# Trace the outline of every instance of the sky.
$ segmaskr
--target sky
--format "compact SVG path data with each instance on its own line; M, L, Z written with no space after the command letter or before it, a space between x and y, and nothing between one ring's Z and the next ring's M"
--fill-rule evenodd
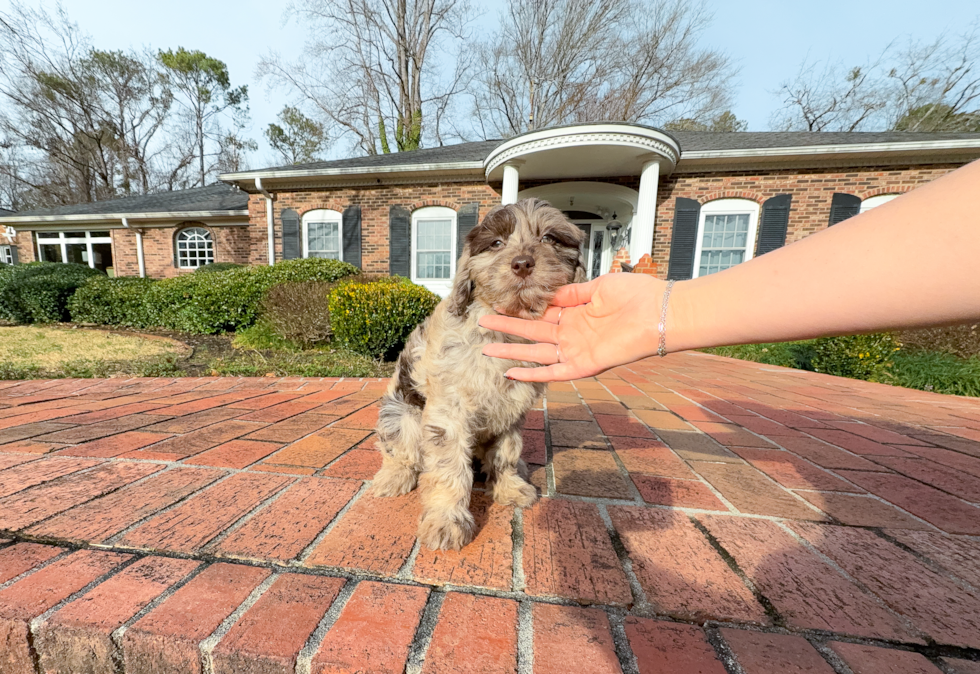
M749 130L767 130L772 112L779 107L778 85L796 74L803 60L838 60L848 65L858 65L878 55L892 41L907 34L921 40L932 40L945 30L958 32L980 17L977 0L821 0L809 3L790 0L707 0L715 19L703 35L704 44L727 53L739 68L733 112L748 123ZM260 150L249 159L252 167L278 164L261 133L289 100L284 92L270 92L254 76L259 59L272 49L291 59L300 56L306 33L303 27L285 15L286 3L240 0L234 3L209 0L168 0L164 2L134 2L130 0L62 0L69 14L102 50L135 47L198 49L227 62L233 85L249 85L252 123L248 133L260 143ZM486 10L475 29L489 33L497 24L499 11L505 0L476 0Z

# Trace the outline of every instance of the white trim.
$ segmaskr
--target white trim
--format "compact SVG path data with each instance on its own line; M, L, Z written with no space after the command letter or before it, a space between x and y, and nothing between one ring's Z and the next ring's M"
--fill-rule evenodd
M304 213L302 217L301 227L302 235L302 257L305 258L309 257L308 239L308 222L307 218L312 214L325 214L318 216L317 222L333 222L335 215L338 226L338 260L343 261L343 218L342 213L329 209L313 209Z
M883 152L908 152L930 150L980 149L980 138L952 140L904 142L866 143L807 146L770 148L687 151L681 153L681 161L699 159L771 157L793 155L803 156L846 153Z
M159 220L163 219L182 221L209 218L248 217L250 213L246 210L241 211L198 211L176 212L130 213L84 214L60 215L32 216L10 216L0 218L0 224L62 223L75 222L84 223L88 222L95 223L106 221L120 221L124 218L130 220Z
M412 212L410 239L410 278L413 283L424 286L441 297L447 296L451 290L456 271L457 232L458 228L457 211L447 207L431 206L418 209ZM449 219L451 223L450 228L450 267L448 279L418 279L417 274L417 224L419 220L431 220Z
M877 195L861 201L859 213L863 213L876 207L884 204L900 196L900 193L894 193L888 194Z
M2 244L4 245L0 245L0 263L9 264L13 264L13 260L12 245Z
M699 272L706 215L749 214L749 224L744 262L749 260L753 257L761 207L757 202L748 199L736 198L725 198L711 201L702 205L700 209L695 250L692 273L692 278L698 278Z
M599 145L632 147L655 153L669 162L671 171L678 161L681 155L680 147L674 139L665 133L650 128L621 124L587 124L531 132L511 139L501 144L490 153L484 163L485 174L488 178L495 169L517 158L537 152L560 147L583 147Z
M359 166L338 168L274 170L220 174L219 179L223 181L234 181L253 180L257 178L265 179L319 177L358 175L367 173L372 174L407 172L471 170L482 169L484 164L481 160L472 162L459 162L410 164L383 166Z

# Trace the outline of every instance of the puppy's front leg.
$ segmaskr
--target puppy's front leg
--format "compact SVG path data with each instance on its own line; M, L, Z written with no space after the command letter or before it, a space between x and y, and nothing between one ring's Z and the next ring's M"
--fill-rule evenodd
M520 427L507 432L498 437L493 447L489 452L485 464L491 468L493 477L493 498L498 504L525 507L532 505L537 498L535 488L526 481L527 468L521 457L523 441Z
M469 510L469 505L473 479L471 463L472 447L471 435L465 425L460 422L462 416L459 410L431 410L427 405L423 418L423 472L419 481L423 510L418 534L422 545L432 549L460 549L472 540L474 529L474 519Z

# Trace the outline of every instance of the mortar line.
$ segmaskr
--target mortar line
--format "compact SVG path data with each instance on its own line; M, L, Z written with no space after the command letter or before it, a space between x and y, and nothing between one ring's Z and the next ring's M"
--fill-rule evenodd
M420 674L440 615L442 606L446 597L446 592L434 589L429 595L418 626L411 642L405 668L405 674Z
M358 491L337 513L334 517L324 528L295 558L298 563L303 563L335 527L338 523L361 497L366 493L369 488L369 483L364 481Z
M534 633L532 603L525 600L518 603L517 640L517 674L533 674L534 660L533 637Z
M350 579L343 586L329 608L298 654L295 667L295 674L310 674L313 658L319 650L328 632L336 622L359 584L358 580Z
M214 631L200 643L198 647L200 660L202 668L202 674L214 674L213 655L213 650L245 612L253 606L269 588L282 574L274 572L254 589L239 606L216 627Z

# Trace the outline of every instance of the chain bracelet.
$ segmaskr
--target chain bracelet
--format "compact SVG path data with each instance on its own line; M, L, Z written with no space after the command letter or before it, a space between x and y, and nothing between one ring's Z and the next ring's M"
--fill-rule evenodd
M659 337L659 347L657 353L660 357L664 357L667 353L666 348L666 318L669 296L675 280L670 280L667 285L663 298L663 302L660 320L658 325Z

